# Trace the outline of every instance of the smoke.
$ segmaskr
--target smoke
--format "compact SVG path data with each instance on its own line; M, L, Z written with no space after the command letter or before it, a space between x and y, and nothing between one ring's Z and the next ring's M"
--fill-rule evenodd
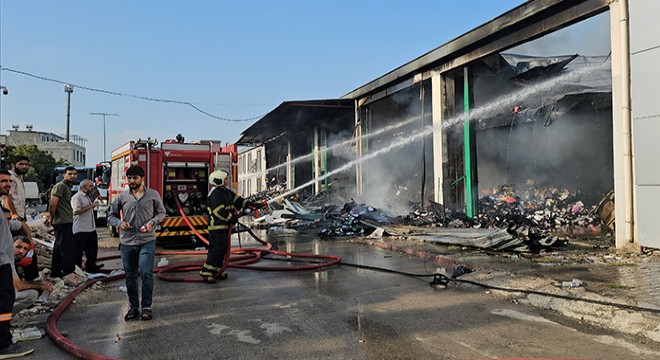
M581 112L565 115L557 119L547 126L541 121L517 124L512 127L500 127L478 132L477 137L479 188L483 190L497 189L501 185L552 187L566 188L583 193L585 203L596 203L602 195L613 188L613 160L611 108L607 111L597 112Z
M536 40L523 44L509 50L508 52L524 55L547 56L571 54L593 55L608 54L610 51L610 43L609 39L610 29L610 12L605 12L563 29L556 31Z

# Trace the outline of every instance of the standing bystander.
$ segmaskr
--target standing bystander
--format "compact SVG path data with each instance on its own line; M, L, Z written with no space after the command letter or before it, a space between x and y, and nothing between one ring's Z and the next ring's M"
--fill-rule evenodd
M73 219L73 213L71 205L72 192L71 189L77 178L77 170L73 167L69 166L64 169L63 180L56 184L51 191L51 197L49 205L49 211L50 219L47 219L45 225L52 224L55 231L55 240L52 257L51 268L51 277L62 277L74 272L75 268L75 260L76 248L72 233Z
M15 293L13 279L14 248L13 241L7 220L4 216L0 216L0 358L10 358L12 355L16 357L32 353L35 349L20 349L17 345L13 345L12 336L10 329L10 325L15 297ZM0 195L8 195L11 190L11 174L5 170L0 170Z
M29 159L25 156L20 155L15 157L10 160L11 170L10 170L12 181L12 185L10 193L4 197L4 204L11 212L12 220L26 221L26 197L23 177L28 172L30 164L29 163Z
M75 262L79 267L82 267L83 252L86 258L85 265L85 271L93 273L98 272L100 268L96 263L98 251L98 237L95 226L94 209L100 204L88 196L94 187L93 182L87 179L81 182L79 191L71 198L71 203L73 214L73 224L72 229L74 241L76 245Z
M126 284L130 308L124 317L126 321L138 319L152 320L153 276L153 271L156 243L156 236L153 229L165 218L165 209L160 196L157 191L144 187L143 182L145 174L144 169L138 166L131 166L126 171L126 178L128 182L129 188L117 196L113 202L108 215L108 224L120 229L120 252L125 273ZM138 270L142 282L141 303L138 290Z

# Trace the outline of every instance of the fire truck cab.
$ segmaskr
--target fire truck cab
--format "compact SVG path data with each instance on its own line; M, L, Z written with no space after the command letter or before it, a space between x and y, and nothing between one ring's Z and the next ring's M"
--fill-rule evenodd
M227 171L232 177L231 184L235 191L237 184L237 145L229 145L222 147L220 141L209 140L192 143L184 143L181 136L177 136L177 140L167 140L159 144L155 139L131 141L114 150L111 156L110 204L123 191L129 188L125 173L131 165L140 165L145 171L144 185L156 191L161 195L166 211L166 217L156 229L157 240L179 239L186 238L194 241L195 230L202 235L207 233L206 197L210 189L208 179L210 173L219 169ZM118 235L117 229L112 229L113 235Z

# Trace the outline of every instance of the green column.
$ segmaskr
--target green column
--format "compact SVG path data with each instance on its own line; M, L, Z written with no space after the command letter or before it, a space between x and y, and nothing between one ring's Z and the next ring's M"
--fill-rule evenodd
M469 117L470 105L469 78L468 67L464 67L464 85L463 89L464 107L464 112L466 116L464 123L464 153L465 175L465 193L466 213L469 218L471 218L477 215L478 210L476 202L476 197L474 196L473 171L474 170L472 149L473 149L470 119Z

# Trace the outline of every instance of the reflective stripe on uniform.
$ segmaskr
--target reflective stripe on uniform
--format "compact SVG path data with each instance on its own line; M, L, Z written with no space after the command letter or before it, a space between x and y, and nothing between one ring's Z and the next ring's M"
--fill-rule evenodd
M214 271L220 271L221 269L220 267L216 267L205 263L203 266L203 269L208 269Z
M11 312L9 313L0 314L0 322L11 321L12 317L12 313Z
M208 228L209 231L216 230L225 230L229 228L228 225L210 225Z

